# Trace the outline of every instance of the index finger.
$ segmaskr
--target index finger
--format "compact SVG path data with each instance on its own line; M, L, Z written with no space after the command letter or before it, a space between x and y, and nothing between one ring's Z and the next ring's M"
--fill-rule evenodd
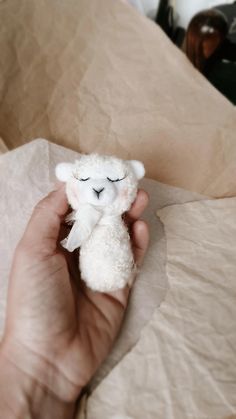
M129 211L127 212L126 217L126 221L129 223L131 223L139 219L143 212L147 206L148 205L149 197L146 191L145 191L141 189L139 190L138 191L137 196Z

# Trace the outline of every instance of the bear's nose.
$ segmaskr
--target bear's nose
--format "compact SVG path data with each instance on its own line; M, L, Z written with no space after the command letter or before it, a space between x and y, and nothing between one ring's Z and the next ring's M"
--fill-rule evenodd
M100 193L105 189L104 187L98 190L93 188L93 190L97 196L98 200L99 198Z

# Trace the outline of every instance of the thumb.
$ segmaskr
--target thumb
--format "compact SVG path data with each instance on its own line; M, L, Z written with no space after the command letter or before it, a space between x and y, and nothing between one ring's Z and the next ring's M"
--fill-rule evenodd
M45 198L38 203L35 208L28 224L25 232L21 240L20 245L30 250L42 253L46 255L50 255L55 252L62 219L68 210L68 205L66 197L64 184L56 190L52 192Z

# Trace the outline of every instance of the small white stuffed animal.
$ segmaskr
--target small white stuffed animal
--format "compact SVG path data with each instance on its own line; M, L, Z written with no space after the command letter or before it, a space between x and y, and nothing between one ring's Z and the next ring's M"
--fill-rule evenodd
M68 222L73 222L73 226L68 236L61 244L71 252L80 246L80 263L81 277L91 289L102 292L110 292L124 287L130 281L134 267L134 263L129 234L122 218L122 214L130 208L136 197L138 185L138 180L144 176L145 170L141 162L132 160L128 161L122 160L115 157L92 154L82 156L73 163L59 163L56 168L56 176L61 181L66 182L66 192L68 200L73 210L67 219Z

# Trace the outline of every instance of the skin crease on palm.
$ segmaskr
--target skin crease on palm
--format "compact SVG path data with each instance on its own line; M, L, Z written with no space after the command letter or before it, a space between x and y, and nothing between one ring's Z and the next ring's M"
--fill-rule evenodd
M79 278L78 261L78 256L77 252L69 253L60 246L59 241L66 236L64 219L68 209L64 186L60 185L36 206L25 232L16 250L11 271L8 296L5 330L0 353L6 362L12 364L24 374L32 378L59 399L69 403L74 403L83 387L87 384L101 363L108 354L120 329L130 292L130 287L108 294L94 292L87 288ZM145 191L139 190L135 201L125 218L129 228L136 265L140 266L146 251L149 239L148 227L145 222L139 219L148 203L148 197Z

